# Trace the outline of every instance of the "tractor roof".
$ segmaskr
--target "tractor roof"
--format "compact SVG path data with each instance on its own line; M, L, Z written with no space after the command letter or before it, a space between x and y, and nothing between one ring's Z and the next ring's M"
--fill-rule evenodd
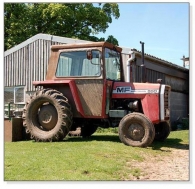
M111 49L115 49L120 52L122 51L122 48L119 47L107 42L92 42L88 43L84 43L68 44L52 45L51 48L51 50L66 49L80 48L84 48L99 47L107 47Z

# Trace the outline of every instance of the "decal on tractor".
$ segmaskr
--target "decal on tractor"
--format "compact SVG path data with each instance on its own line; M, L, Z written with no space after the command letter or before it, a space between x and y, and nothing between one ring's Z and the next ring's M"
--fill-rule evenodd
M119 87L121 86L117 87L115 87L117 88L113 90L113 94L145 94L149 93L150 94L159 93L159 90L155 89L132 89L131 87L127 86Z

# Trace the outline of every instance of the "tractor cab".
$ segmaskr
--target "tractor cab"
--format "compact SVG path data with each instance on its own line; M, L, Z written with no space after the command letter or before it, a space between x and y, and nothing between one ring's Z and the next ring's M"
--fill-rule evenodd
M78 79L105 79L117 81L121 81L121 65L122 67L121 58L121 51L122 49L106 42L99 42L97 43L92 43L88 44L88 43L69 45L53 45L51 48L51 57L50 61L47 75L46 79L71 79L71 78Z

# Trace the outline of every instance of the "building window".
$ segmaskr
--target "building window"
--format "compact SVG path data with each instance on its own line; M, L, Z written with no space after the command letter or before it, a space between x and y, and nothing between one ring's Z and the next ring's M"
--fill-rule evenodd
M25 91L24 86L18 86L16 87L5 87L4 90L4 102L6 103L21 104L25 104Z
M25 104L25 87L23 86L18 86L16 87L5 87L4 90L4 118L16 117L21 117L23 110L23 108Z

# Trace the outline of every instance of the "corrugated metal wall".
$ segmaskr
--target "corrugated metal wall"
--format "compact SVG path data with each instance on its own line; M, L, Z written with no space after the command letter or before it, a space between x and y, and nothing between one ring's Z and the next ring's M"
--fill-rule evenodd
M162 81L165 81L165 74L164 74L160 72L149 69L146 69L146 74L147 82L154 83L158 82L157 81L157 79L162 79Z
M26 91L33 91L34 89L32 85L32 81L37 81L44 80L47 71L48 65L48 61L50 54L50 46L53 44L61 44L61 43L38 39L39 40L37 40L14 52L4 57L4 71L5 75L4 86L8 87L15 86L26 86Z
M162 79L162 83L165 84L170 85L172 89L172 91L176 91L184 93L188 93L189 91L189 72L190 71L185 68L179 67L177 65L173 66L168 64L166 65L161 63L154 59L148 59L146 56L145 61L146 73L146 82L155 83L157 82L157 79ZM141 72L140 65L142 64L141 60L141 56L136 56L136 60L137 61L132 64L132 76L133 74L132 81L135 82L141 82ZM126 75L126 63L129 56L130 55L124 54L122 54L123 64L123 69L125 77L125 81L127 80Z
M147 82L156 83L157 81L157 79L162 79L165 83L165 74L159 71L154 70L147 68L147 65L145 65L146 67L146 80ZM141 70L140 66L139 59L137 60L132 65L132 82L141 82ZM129 55L127 54L122 54L123 64L123 69L125 77L125 81L127 80L126 75L127 77L127 71L126 67L128 58L129 58Z

